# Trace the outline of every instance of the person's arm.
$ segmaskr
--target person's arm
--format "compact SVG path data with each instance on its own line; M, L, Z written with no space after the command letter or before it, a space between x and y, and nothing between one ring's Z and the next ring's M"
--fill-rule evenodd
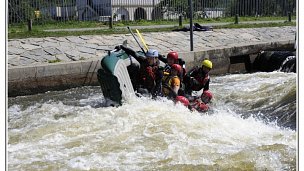
M190 77L190 81L192 86L197 87L201 86L200 82L193 77ZM197 91L196 89L195 91Z
M166 60L168 59L164 57L164 55L159 54L158 57L159 60L165 63L169 62Z
M185 63L185 61L183 59L179 58L178 59L179 66L180 64L183 68L183 66Z
M132 56L140 63L144 62L145 58L141 56L140 56L132 49L122 45L120 45L119 48L125 51L127 54Z
M209 86L210 80L209 78L208 80L204 86L203 91L209 90Z
M181 81L183 81L183 79L186 73L185 65L185 61L182 59L180 58L178 59L179 63L178 61L179 64L182 68L182 70L180 74Z
M185 85L190 87L187 88L191 87L191 82L190 78L191 80L191 75L192 73L195 69L195 67L192 68L187 72L184 74L183 79L182 79Z
M161 96L162 96L162 84L163 70L160 68L156 66L155 67L154 66L152 70L154 72L152 73L151 74L151 78L155 79L154 80L154 84L155 83L153 88L152 89L151 94L152 92L152 97ZM148 67L148 68L152 68L152 67Z
M193 77L193 74L194 76L198 69L197 65L196 67L194 67L186 73L187 76L192 77Z

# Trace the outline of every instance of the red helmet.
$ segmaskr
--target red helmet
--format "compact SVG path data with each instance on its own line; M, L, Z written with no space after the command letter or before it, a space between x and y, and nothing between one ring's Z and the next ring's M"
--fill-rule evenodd
M206 103L210 102L213 97L212 93L208 90L207 90L203 92L201 96L201 100L205 103Z
M208 111L209 107L205 104L200 104L199 107L199 111L205 112Z
M172 51L167 54L167 58L171 58L175 60L178 60L178 53L174 51Z
M172 67L172 69L176 69L175 70L179 72L177 73L181 73L182 71L182 67L178 64L173 64Z
M177 96L175 100L177 101L175 102L181 102L184 106L188 106L189 105L189 101L186 97L182 96Z

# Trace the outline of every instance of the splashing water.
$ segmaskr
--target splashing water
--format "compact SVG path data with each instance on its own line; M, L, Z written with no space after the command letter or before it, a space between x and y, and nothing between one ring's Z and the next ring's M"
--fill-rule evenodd
M30 96L9 98L8 121L8 170L296 170L296 153L297 149L296 132L291 125L296 125L291 115L296 111L296 74L288 73L273 72L271 73L240 74L212 77L210 88L215 96L211 105L212 110L205 114L190 111L180 104L175 105L172 101L162 98L155 100L144 97L140 98L136 97L126 102L121 107L102 107L103 98L100 87L85 87Z

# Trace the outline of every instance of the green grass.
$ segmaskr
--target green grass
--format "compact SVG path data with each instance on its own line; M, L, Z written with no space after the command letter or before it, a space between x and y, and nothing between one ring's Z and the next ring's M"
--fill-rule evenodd
M46 23L33 21L32 31L28 31L27 25L23 23L23 24L8 25L8 38L11 39L19 38L42 37L56 37L69 36L92 35L99 35L120 34L124 34L129 33L125 26L135 26L164 25L178 25L178 21L168 20L150 21L142 20L140 21L114 22L113 29L109 29L109 26L102 22L98 22L88 21L84 22L80 21L56 22L50 22ZM247 24L240 23L244 21L260 21L283 20L287 21L288 17L239 17L239 21L240 24L234 24L234 17L230 17L228 18L221 18L205 19L195 20L192 22L197 22L202 24L207 23L228 23L227 25L219 26L215 26L214 29L225 28L241 28L264 27L269 27L290 26L294 26L297 24L295 22L273 23ZM67 31L47 32L43 30L55 29L84 28L100 28L102 27L106 29L86 31ZM176 26L175 27L163 28L159 28L141 29L141 32L163 32L170 31L179 27ZM189 20L184 20L182 24L189 24ZM291 17L294 21L295 16Z
M86 28L105 27L109 27L107 22L87 21L73 21L59 22L51 20L47 21L43 21L33 20L33 25L34 27L38 27L42 30L53 29L77 28ZM113 23L114 27L117 26L133 26L138 25L142 26L155 25L174 25L178 24L178 20L158 20L154 21L142 20L139 20L135 21L121 21L115 22ZM286 17L239 17L239 22L246 21L261 21L282 20L288 20L288 18ZM229 22L234 22L235 18L233 17L224 17L222 18L216 18L198 19L194 19L193 22L204 23L208 23ZM26 23L22 23L20 24L10 24L8 28L11 29L18 28L26 28ZM183 23L185 24L189 24L189 19L183 19ZM292 16L292 20L296 20L296 16Z
M296 26L296 22L286 22L282 23L264 23L248 24L229 24L221 26L219 26L213 27L216 29L223 29L240 28L253 28L270 27L274 27L291 26Z

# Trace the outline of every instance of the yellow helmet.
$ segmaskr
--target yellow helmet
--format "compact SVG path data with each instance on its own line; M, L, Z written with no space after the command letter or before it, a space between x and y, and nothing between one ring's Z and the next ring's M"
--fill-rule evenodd
M208 68L212 69L212 62L210 60L206 59L204 61L203 59L202 66L204 66Z
M173 86L180 86L180 79L177 77L173 77L170 81L170 85Z

